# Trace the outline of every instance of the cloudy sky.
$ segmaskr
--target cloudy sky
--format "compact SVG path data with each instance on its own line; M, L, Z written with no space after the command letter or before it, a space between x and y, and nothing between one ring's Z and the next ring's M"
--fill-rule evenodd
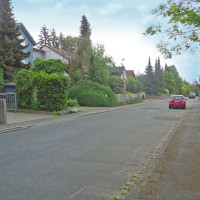
M123 59L124 59L123 63L127 69L131 69L135 71L135 73L143 73L148 62L149 55L150 56L153 67L156 59L160 56L161 64L164 68L165 62L169 65L175 65L181 77L186 80L192 83L196 79L197 81L200 74L200 65L199 60L200 54L198 51L194 56L187 52L170 60L165 60L156 48L156 44L159 42L159 38L153 37L146 37L142 34L148 26L153 24L159 19L149 13L149 12L164 0L12 0L13 11L17 22L22 22L35 40L37 43L41 28L44 24L50 29L54 28L58 35L61 31L65 36L69 35L78 36L79 34L80 21L83 14L86 15L92 29L92 33L91 37L94 44L97 43L104 44L106 53L114 58L117 66L121 65Z

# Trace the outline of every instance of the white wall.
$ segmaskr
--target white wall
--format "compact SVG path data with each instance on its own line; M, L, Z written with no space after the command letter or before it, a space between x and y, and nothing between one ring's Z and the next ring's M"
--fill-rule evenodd
M64 63L68 63L68 60L62 56L55 52L49 48L45 46L41 48L43 49L42 50L46 51L45 52L43 60L44 58L46 60L51 59L59 59L63 61Z

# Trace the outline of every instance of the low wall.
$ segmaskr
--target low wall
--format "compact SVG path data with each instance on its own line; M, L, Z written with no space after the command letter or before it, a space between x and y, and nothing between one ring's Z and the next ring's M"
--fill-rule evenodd
M116 94L116 96L119 102L125 102L140 96L142 95L139 93L135 93L133 94Z
M7 124L7 113L6 104L6 100L2 99L0 99L0 124Z

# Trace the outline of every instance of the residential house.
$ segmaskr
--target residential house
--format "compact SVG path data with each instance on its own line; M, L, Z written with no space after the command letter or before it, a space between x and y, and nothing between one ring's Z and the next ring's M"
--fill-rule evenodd
M34 48L33 51L33 60L36 60L38 58L46 60L53 59L59 59L63 61L64 63L68 63L68 61L70 58L70 57L66 51L58 49L58 48L51 47L46 45L43 46L39 48Z
M125 67L122 65L123 66L119 66L109 69L108 68L109 74L110 75L119 75L122 79L126 80L128 76L127 75Z
M30 56L23 61L26 65L27 64L30 62L32 66L33 62L33 48L36 44L36 43L33 38L25 27L22 23L16 23L16 24L19 28L19 30L21 34L20 38L26 39L25 40L23 45L25 45L23 46L28 45L26 49L24 49L24 52L30 52Z

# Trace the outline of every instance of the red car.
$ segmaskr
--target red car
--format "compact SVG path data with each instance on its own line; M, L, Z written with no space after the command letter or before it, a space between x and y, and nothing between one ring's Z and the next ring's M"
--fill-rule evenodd
M181 108L185 109L186 107L186 99L182 96L184 95L172 95L169 101L169 109L172 108Z

